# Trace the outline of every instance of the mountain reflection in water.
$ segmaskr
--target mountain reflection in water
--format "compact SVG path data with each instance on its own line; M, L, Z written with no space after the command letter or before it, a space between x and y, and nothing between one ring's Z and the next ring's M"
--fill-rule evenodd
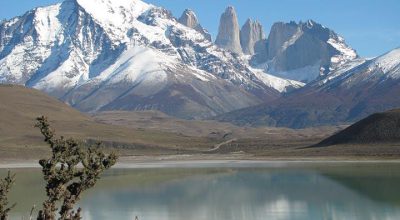
M173 168L157 169L116 169L106 174L96 187L85 195L81 203L84 219L89 220L116 219L134 219L136 215L142 220L224 220L229 219L233 220L290 219L318 220L323 219L380 219L400 219L400 203L394 198L400 198L400 189L393 187L400 184L399 165L395 164L354 166L350 164L341 166L328 166L320 165L316 166L268 168L208 168L198 169L194 168L180 169ZM28 209L23 210L17 209L13 216L19 219ZM19 183L19 187L29 186L28 178ZM30 187L41 187L39 183Z

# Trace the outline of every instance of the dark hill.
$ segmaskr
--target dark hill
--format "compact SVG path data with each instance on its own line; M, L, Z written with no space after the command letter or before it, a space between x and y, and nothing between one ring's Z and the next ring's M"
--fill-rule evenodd
M400 142L400 109L395 109L387 112L379 113L374 114L358 122L338 133L320 142L317 146L325 146L343 144L368 144L389 143L393 143Z

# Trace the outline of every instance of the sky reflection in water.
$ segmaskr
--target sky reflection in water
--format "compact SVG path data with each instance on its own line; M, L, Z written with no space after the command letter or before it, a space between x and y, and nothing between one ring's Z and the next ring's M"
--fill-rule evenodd
M337 219L377 219L381 220L390 219L400 219L400 190L396 187L400 182L400 175L397 171L400 166L389 164L379 168L372 166L322 168L223 168L191 169L126 169L114 170L103 177L96 188L87 193L81 203L84 212L83 217L87 220L100 220L111 219L130 220L138 216L140 220L259 220L263 219L274 220L281 220L302 219L306 220ZM33 186L29 179L22 179L21 187ZM23 214L21 209L12 215L17 219ZM39 193L41 185L36 183Z

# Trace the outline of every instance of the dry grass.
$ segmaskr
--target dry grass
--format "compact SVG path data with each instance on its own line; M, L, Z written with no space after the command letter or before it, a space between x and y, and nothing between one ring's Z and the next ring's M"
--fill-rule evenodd
M191 137L164 131L160 131L148 129L133 129L115 125L110 125L96 122L89 116L81 113L61 102L41 92L19 86L12 86L4 85L0 87L0 157L5 158L11 157L26 158L36 158L47 152L46 146L43 146L41 135L37 128L34 128L35 118L41 115L47 115L51 123L58 135L62 135L66 137L74 137L87 140L99 140L103 141L109 145L122 148L120 153L126 153L131 150L134 152L143 153L150 151L158 152L171 151L176 153L176 149L195 149L210 148L219 141L201 137Z
M67 137L74 137L90 141L102 140L110 150L117 150L122 156L143 155L180 155L184 154L201 155L227 155L239 152L245 154L247 158L262 157L328 157L357 156L398 157L400 153L397 146L393 145L376 147L377 146L334 146L323 148L304 148L318 142L343 128L344 127L321 127L297 130L282 128L262 128L240 127L231 124L212 121L190 121L173 118L159 112L104 112L93 115L86 115L39 91L19 86L2 85L0 89L0 159L35 159L40 158L49 153L47 146L44 146L40 133L34 126L35 118L41 115L47 115L58 134ZM224 143L218 148L210 152L217 144Z

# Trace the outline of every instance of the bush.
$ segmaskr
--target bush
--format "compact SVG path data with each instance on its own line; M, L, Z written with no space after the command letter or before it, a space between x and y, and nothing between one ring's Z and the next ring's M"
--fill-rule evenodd
M113 153L107 155L100 150L101 145L100 143L88 146L82 142L71 138L66 140L64 137L57 138L54 131L51 128L47 118L43 116L37 119L36 127L38 127L44 137L44 141L50 146L52 153L50 157L39 161L46 184L46 190L47 198L43 203L43 207L38 213L37 220L55 220L58 211L59 216L58 220L77 220L81 219L81 208L75 209L73 208L80 199L82 193L94 186L102 173L113 166L117 160L117 156ZM7 196L11 188L14 183L15 177L8 172L8 176L0 182L0 220L6 220L10 211L15 205L6 208L8 205Z
M10 191L15 182L15 175L11 175L11 172L9 171L7 176L4 179L0 180L0 220L7 220L9 212L14 208L16 204L14 204L9 207L8 206L8 194Z

